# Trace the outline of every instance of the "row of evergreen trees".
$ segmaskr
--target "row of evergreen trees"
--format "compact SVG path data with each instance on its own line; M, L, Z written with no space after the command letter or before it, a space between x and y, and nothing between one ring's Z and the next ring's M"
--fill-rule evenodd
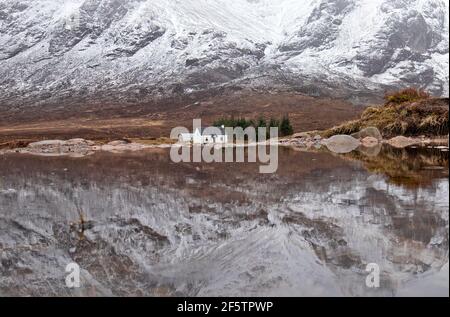
M280 137L292 135L294 131L289 118L286 114L282 119L278 119L272 118L268 121L262 117L256 120L256 121L252 119L248 120L242 117L238 118L234 118L234 116L227 118L221 118L217 120L212 124L218 128L222 126L234 128L239 127L243 128L244 130L249 127L254 127L258 133L258 127L263 127L267 128L267 133L269 136L271 127L278 127Z

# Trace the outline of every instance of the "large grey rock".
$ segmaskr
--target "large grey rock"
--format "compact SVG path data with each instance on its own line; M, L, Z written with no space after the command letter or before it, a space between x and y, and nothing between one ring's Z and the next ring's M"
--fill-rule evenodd
M349 153L355 150L361 145L360 141L348 135L337 135L323 141L323 143L330 151L335 153L342 154Z
M86 155L92 152L90 147L94 144L90 141L87 141L83 139L77 138L79 139L71 139L66 141L60 140L47 140L38 142L30 143L25 150L26 152L34 154L49 155Z
M126 144L131 143L124 140L115 140L117 141L112 141L107 144L107 145L112 146L117 146L128 145Z
M66 141L58 140L43 140L45 141L34 142L29 144L28 147L29 148L35 149L44 148L56 148L61 146L66 143L64 142Z

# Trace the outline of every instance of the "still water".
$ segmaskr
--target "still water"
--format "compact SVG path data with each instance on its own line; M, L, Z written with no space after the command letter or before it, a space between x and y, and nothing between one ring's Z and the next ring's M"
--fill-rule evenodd
M172 164L167 150L152 150L136 153L118 154L100 153L82 158L55 158L20 155L0 155L0 296L77 296L355 296L449 296L449 197L448 154L435 149L384 149L376 156L366 152L340 156L324 153L304 153L285 148L280 150L279 169L275 175L260 175L258 164ZM81 266L81 288L71 290L65 286L66 265L73 262ZM381 269L380 288L368 288L366 266L375 262Z

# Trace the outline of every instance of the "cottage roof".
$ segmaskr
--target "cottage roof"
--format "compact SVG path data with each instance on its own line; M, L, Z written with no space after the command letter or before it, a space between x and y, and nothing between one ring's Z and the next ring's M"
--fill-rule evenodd
M225 128L223 127L202 127L201 129L200 127L200 132L202 136L203 134L204 136L205 132L211 132L206 130L208 130L212 128L213 128L218 131L220 131L220 135L225 135Z

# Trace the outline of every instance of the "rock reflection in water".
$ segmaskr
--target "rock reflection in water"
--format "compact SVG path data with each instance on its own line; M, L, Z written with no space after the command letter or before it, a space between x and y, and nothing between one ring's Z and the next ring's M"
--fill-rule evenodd
M345 157L354 159L362 162L369 172L376 173L380 173L387 176L390 182L399 185L414 188L421 186L430 186L435 178L448 178L449 163L448 160L448 152L438 148L418 147L412 147L399 149L388 146L384 146L378 150L376 155L371 156L364 151L358 151L345 155Z
M403 183L395 181L387 171L377 167L373 158L338 157L325 153L301 153L283 148L280 152L280 169L275 175L260 175L256 164L175 164L170 162L168 152L162 150L116 155L101 153L80 159L35 157L11 155L0 157L0 295L27 295L92 296L111 295L140 296L205 296L226 295L349 296L448 295L448 161L425 155L435 169L424 169L423 165L414 163L419 156L415 154L397 160L412 167L424 181ZM73 291L65 287L65 266L72 261L78 263L82 269L82 287ZM378 263L382 269L381 289L368 289L365 284L366 275L365 268L368 263ZM395 153L385 160L396 169Z

